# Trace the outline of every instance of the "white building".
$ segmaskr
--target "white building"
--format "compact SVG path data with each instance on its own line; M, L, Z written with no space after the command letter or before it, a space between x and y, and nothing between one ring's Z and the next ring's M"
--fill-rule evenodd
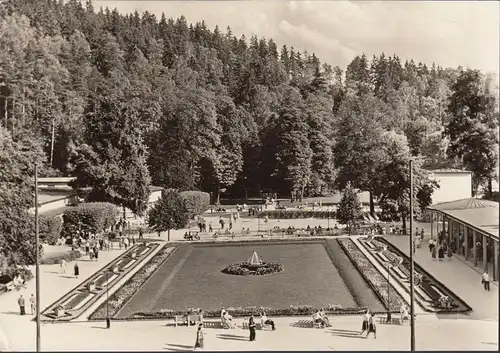
M72 177L57 177L53 178L38 178L38 198L39 214L50 217L55 216L62 216L67 207L76 205L79 201L73 190L68 184L75 179ZM161 198L163 187L150 186L150 193L148 201L148 210ZM130 209L125 209L125 214L127 218L136 218ZM122 217L124 213L123 209L119 208L120 217ZM30 211L34 214L34 207Z
M440 187L434 190L432 198L432 204L434 205L440 203L463 199L467 199L472 197L472 172L453 168L443 168L441 169L430 170L430 178L436 181Z

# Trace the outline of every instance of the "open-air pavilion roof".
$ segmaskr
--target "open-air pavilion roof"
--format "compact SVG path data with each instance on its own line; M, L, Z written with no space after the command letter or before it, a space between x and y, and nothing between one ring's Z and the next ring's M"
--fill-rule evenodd
M429 210L436 211L467 225L482 233L488 234L496 239L499 239L499 212L500 210L498 202L473 198L467 198L438 204L428 207Z

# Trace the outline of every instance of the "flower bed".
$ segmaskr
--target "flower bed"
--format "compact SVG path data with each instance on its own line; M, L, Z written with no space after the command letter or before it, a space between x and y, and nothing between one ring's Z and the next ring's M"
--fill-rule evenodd
M241 262L230 265L221 271L226 274L246 276L253 275L270 275L278 273L285 271L284 270L283 266L277 263L265 263L260 267L253 269L249 267L247 262Z
M109 311L110 317L113 317L124 305L132 296L160 266L170 255L173 251L167 251L167 249L172 249L172 247L166 247L158 253L144 266L108 299ZM106 301L99 306L97 310L90 315L90 320L101 320L106 318L107 308Z
M74 302L70 307L76 307L79 301L86 299L90 291L97 293L92 299L80 308L72 313L57 320L64 321L69 321L77 317L104 294L105 294L101 286L97 286L95 279L101 274L105 274L115 267L118 262L123 260L129 258L131 252L137 251L141 252L149 246L150 250L139 259L142 259L146 257L160 245L157 243L147 245L143 244L134 245L111 262L112 263L107 264L82 283L68 292L54 303L52 304L42 311L41 315L47 318L53 319L52 314L55 308L72 296L76 293L79 294L69 302ZM118 272L118 276L110 281L111 285L127 274L141 262L138 261L128 268ZM89 285L93 283L95 289L91 291ZM105 278L101 278L99 282L106 281ZM69 310L68 305L65 305L65 309Z
M258 213L257 215L260 219L266 217L273 219L295 219L314 218L325 219L329 218L331 219L335 219L335 211L322 211L300 210L271 210L269 211L263 211Z
M432 284L436 287L448 297L452 299L453 304L451 308L440 308L438 304L439 300L434 303L434 308L433 312L438 311L441 313L448 313L469 312L473 309L464 301L429 273L422 268L418 263L414 262L414 270L422 275L421 284L423 286L428 286ZM400 266L404 266L409 272L410 266L410 261L408 256L398 248L396 247L390 242L384 238L378 237L377 241L382 244L386 245L391 252L403 258L403 262ZM409 294L410 289L407 286L403 286Z
M354 243L351 239L339 239L338 242L349 258L350 258L354 265L363 276L377 294L386 307L387 308L388 289L387 278L382 275ZM406 302L404 300L394 288L391 284L390 286L389 305L391 312L399 312L401 305Z
M316 311L320 309L309 305L292 305L287 308L280 308L258 307L253 306L244 308L240 307L236 308L229 307L225 309L234 317L247 317L253 315L257 316L262 312L266 312L266 315L275 317L282 316L312 316ZM165 309L157 312L141 313L137 313L133 315L132 319L146 320L151 319L164 319L171 318L178 315L185 315L187 311L177 311ZM358 315L365 312L366 308L342 308L341 306L332 304L325 308L324 309L326 314L331 315ZM204 318L220 318L220 310L216 310L214 311L202 311Z

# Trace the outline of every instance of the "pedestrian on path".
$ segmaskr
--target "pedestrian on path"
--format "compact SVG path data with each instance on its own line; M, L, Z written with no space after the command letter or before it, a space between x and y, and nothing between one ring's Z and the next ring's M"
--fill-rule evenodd
M203 350L204 346L204 338L203 325L201 322L198 327L196 338L195 347L194 345L194 350Z
M31 294L30 299L29 298L30 303L31 315L35 315L36 311L36 302L34 294Z
M432 250L431 251L432 260L435 261L437 252L437 246L433 246Z
M61 259L60 268L61 266L61 274L65 274L66 273L66 269L67 263L65 259L63 259L65 258Z
M24 299L23 295L19 295L21 296L18 299L18 303L20 310L20 315L25 315L25 297Z
M453 255L453 252L451 246L448 246L447 251L447 256L449 260L450 262Z
M366 337L367 339L369 335L371 333L375 334L374 335L375 340L376 338L376 326L374 318L374 314L372 313L369 319L368 324L368 331Z
M74 268L74 274L75 278L78 278L79 274L79 268L78 263L75 263Z
M487 269L483 274L482 277L482 281L481 281L484 286L484 288L486 291L490 291L490 277Z
M435 247L436 246L435 241L432 237L429 241L428 245L429 249L429 251L432 255L433 250Z
M363 316L362 329L360 333L361 336L365 331L369 330L368 329L368 324L370 316L370 312L368 308Z
M255 341L256 337L256 328L255 319L253 315L252 315L249 320L249 325L248 323L250 334L249 340L251 341Z

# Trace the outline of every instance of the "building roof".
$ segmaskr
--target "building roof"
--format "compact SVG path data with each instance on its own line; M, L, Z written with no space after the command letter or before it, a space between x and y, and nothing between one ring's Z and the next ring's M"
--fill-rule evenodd
M437 204L427 208L431 210L437 211L450 217L467 224L473 228L483 233L486 233L498 239L499 235L499 216L500 208L498 202L474 198L469 198Z
M38 196L38 204L41 205L61 200L69 198L74 195L74 191L59 190L55 191L53 190L49 190L39 189Z
M430 169L428 170L434 173L466 173L468 174L473 172L465 170L454 168L438 168L436 169Z

